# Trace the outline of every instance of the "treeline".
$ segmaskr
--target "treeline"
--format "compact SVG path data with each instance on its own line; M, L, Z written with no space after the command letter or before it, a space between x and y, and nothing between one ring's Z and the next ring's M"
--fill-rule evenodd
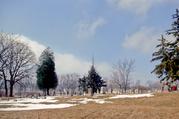
M41 95L51 95L49 94L55 95L56 93L68 95L79 95L90 94L91 96L95 93L108 93L106 92L115 93L127 93L128 90L137 89L141 88L141 90L148 90L145 86L142 87L139 83L136 88L134 85L134 81L132 81L131 73L133 72L134 68L134 60L130 60L126 59L124 61L120 61L114 65L113 70L110 77L106 78L102 77L96 70L93 63L86 76L81 76L75 73L57 76L55 69L55 59L53 51L49 48L46 48L41 54L38 60L36 60L35 55L28 46L28 44L23 43L18 39L19 37L15 35L7 33L0 33L0 94L3 96L8 96L12 97L15 89L16 95L24 95L25 92L27 96L35 94L40 96ZM39 88L43 93L39 92Z
M140 84L140 81L133 82L131 75L134 70L134 60L132 59L120 61L113 66L113 70L110 77L106 78L103 77L97 72L93 63L87 75L83 76L76 74L69 74L57 76L55 69L55 59L53 51L49 48L46 48L42 53L40 57L37 62L34 54L27 44L24 43L19 40L19 36L13 34L0 32L0 94L3 96L8 96L12 97L14 93L14 89L19 92L38 92L38 89L42 90L44 95L50 95L51 89L53 90L53 94L57 93L71 95L78 94L80 95L88 93L92 95L102 92L104 93L109 92L109 88L111 93L115 92L126 93L134 93L136 89L148 91L148 90L157 89L157 91L160 87L158 83L153 83L149 82L147 87ZM165 38L163 35L159 41L160 43L156 46L158 50L153 53L153 57L151 61L159 61L152 72L156 74L161 81L163 86L168 85L168 91L177 90L177 83L176 83L179 79L179 11L177 8L176 12L173 16L174 21L173 21L171 29L167 31L167 35L173 36L173 40Z

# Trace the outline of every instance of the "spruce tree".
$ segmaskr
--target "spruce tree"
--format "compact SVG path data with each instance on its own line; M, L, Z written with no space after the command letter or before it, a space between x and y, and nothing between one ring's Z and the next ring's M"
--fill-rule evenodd
M55 66L53 52L49 49L51 48L48 48L44 50L41 55L39 59L39 64L37 70L37 84L40 90L43 90L46 96L46 92L48 96L49 94L49 89L54 89L56 88L58 84L58 80L55 70Z
M169 51L171 58L171 71L170 69L169 74L173 81L179 80L179 10L177 9L176 8L176 13L172 15L172 16L174 20L173 24L172 22L172 27L171 29L167 31L167 35L172 35L174 37L174 41L170 42L169 45Z
M78 84L79 82L79 88L80 92L87 93L88 91L88 78L84 76L83 78L79 78Z
M169 80L168 71L170 69L168 69L170 62L170 58L171 60L168 50L168 43L166 39L162 36L161 39L159 39L160 44L159 44L155 47L158 48L158 51L154 52L152 55L153 57L151 61L154 62L152 61L157 61L161 62L159 64L155 66L154 70L151 72L154 73L158 76L159 79L160 77L161 81L168 80Z
M93 64L89 72L88 73L88 78L87 76L88 82L88 88L91 88L91 95L93 96L95 92L96 94L98 90L100 93L101 87L106 86L105 83L106 82L102 80L101 77L96 71L94 67L94 66Z
M150 61L159 61L159 64L155 66L154 70L152 72L156 74L160 79L161 77L161 81L165 81L169 83L170 84L178 80L179 80L179 11L177 8L176 13L177 14L172 15L174 20L173 24L172 22L172 27L171 29L167 31L167 35L172 35L174 38L174 40L170 41L166 39L162 36L161 41L160 39L160 44L156 46L159 50L153 53L153 59Z

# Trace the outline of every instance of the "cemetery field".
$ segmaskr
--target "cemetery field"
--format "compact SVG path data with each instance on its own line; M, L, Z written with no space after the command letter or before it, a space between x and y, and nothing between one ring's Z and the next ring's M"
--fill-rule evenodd
M55 102L56 105L60 103L69 104L74 104L73 106L64 108L54 109L42 109L30 110L8 111L0 111L0 119L178 119L179 117L179 95L178 91L173 93L161 93L163 94L158 93L151 97L129 98L108 98L111 96L93 97L95 98L87 97L67 97L63 98L61 97L57 98L57 97L54 99L59 101ZM4 108L2 104L1 105L0 109Z

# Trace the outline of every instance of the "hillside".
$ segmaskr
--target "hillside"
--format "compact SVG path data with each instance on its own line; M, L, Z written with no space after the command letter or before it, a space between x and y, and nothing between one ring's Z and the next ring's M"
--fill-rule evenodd
M113 103L109 103L99 104L92 102L87 103L89 104L80 104L76 106L71 107L62 109L53 109L26 111L17 111L7 112L1 111L0 114L0 119L95 119L145 119L167 119L171 118L174 119L178 119L179 113L179 93L177 92L178 93L173 93L157 94L156 93L154 97L145 98L129 99L109 99L106 101L110 101ZM62 102L71 99L70 97L66 99L62 98L58 98L59 102ZM77 98L83 98L81 97L74 97ZM103 98L105 97L100 97Z

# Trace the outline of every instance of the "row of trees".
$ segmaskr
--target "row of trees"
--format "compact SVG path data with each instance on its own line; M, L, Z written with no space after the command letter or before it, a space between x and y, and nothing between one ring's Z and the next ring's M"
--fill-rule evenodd
M40 90L43 90L45 94L49 95L49 89L51 88L55 89L57 87L58 83L58 79L55 70L54 56L52 51L48 48L43 51L39 59L39 63L37 65L35 55L28 46L27 44L23 43L19 40L19 36L13 34L5 33L0 33L0 88L3 88L5 91L5 96L8 96L12 97L13 95L14 89L18 84L19 90L25 89L27 87L32 86L29 88L34 88L36 87L33 82L32 80L34 79L35 75L35 70L37 74L37 84Z
M64 91L73 95L79 90L81 93L88 92L91 88L91 96L95 93L100 92L101 88L106 86L106 82L102 78L96 71L94 64L92 65L90 71L89 69L88 75L82 78L77 74L72 74L62 75L58 81L58 79L55 70L55 65L54 60L55 60L53 52L50 48L45 49L42 53L39 59L38 64L35 58L35 54L31 51L27 44L25 44L18 40L19 37L15 35L7 33L0 33L0 89L5 89L5 96L13 96L13 91L14 87L21 92L22 90L26 90L26 88L30 88L30 91L37 91L36 83L39 89L43 91L45 95L49 95L49 90L54 89L58 86L59 91L63 92ZM131 72L133 67L134 61L130 60L130 61L126 60L126 62L120 63L115 66L112 78L116 84L126 92L126 91L129 86L130 81L129 76ZM36 74L37 80L35 85L34 79ZM59 85L57 84L59 80Z
M170 85L178 80L179 80L179 11L177 8L176 13L177 14L172 15L174 20L174 21L172 24L172 28L165 33L169 36L171 36L175 39L167 39L162 35L160 40L159 38L159 42L161 42L155 47L159 49L157 51L153 53L153 57L151 61L157 61L160 63L158 64L157 64L152 72L153 73L155 73L161 81L162 82L170 87L171 87Z
M50 48L45 49L42 53L39 59L39 63L36 63L35 56L28 46L28 45L23 43L18 40L18 36L12 34L4 33L0 33L0 89L3 88L5 89L5 95L13 96L13 89L15 84L19 85L19 87L26 87L27 82L29 82L34 76L34 71L36 71L37 82L37 86L38 86L40 90L43 90L45 95L49 95L49 89L55 89L58 85L58 79L55 71L54 54ZM172 25L172 29L167 31L167 35L172 35L176 39L172 41L168 40L162 36L160 40L160 44L156 46L159 50L155 52L154 51L152 61L159 61L159 63L152 72L156 74L162 81L170 82L170 83L179 80L179 20L179 12L177 9L175 14L173 16L174 21ZM100 92L101 87L106 87L106 81L97 73L93 63L87 76L81 78L76 74L72 74L62 75L60 78L60 83L59 90L64 90L68 93L70 92L74 94L77 86L82 93L87 92L91 89L91 96L95 93ZM111 78L112 80L107 81L109 86L108 87L114 84L121 90L125 93L130 87L131 79L130 75L134 68L134 60L124 60L123 62L119 61L114 67ZM78 80L78 82L75 81Z
M78 81L80 77L81 76L75 73L71 73L73 74L66 74L59 76L59 84L57 88L57 89L60 93L61 94L69 95L73 96L75 94L79 94L79 83Z

